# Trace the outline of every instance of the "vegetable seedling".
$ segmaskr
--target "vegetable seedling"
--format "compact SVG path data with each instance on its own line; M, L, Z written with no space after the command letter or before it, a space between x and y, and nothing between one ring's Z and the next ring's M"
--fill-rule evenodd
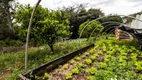
M68 80L72 78L72 73L67 73L66 75L66 79Z
M80 61L82 59L80 57L76 57L75 60Z
M44 80L49 78L49 74L47 73L45 73L43 79Z
M72 69L72 73L74 74L78 74L79 72L79 70L77 66L76 68Z
M86 64L90 65L92 62L92 60L91 59L87 59L85 60Z
M89 74L94 75L96 71L96 68L92 67L88 70Z

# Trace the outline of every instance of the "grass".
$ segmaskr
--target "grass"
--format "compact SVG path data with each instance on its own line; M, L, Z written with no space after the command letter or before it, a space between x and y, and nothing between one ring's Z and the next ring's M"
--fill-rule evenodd
M50 48L48 47L50 46L45 45L37 48L33 48L29 49L28 56L28 69L26 70L32 69L30 68L34 68L42 64L49 62L54 59L64 55L70 52L74 51L78 49L86 46L90 44L92 42L85 41L85 39L80 39L82 40L74 40L68 41L57 43L54 45L54 52L51 52ZM26 71L24 68L24 60L25 56L24 51L20 51L18 52L12 53L0 54L0 72L1 70L0 74L2 74L2 72L9 70L13 73L11 77L7 79L13 79L13 80L18 78L18 74Z

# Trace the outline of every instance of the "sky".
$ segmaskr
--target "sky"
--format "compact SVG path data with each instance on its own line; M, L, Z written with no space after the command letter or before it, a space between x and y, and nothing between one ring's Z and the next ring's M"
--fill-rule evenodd
M66 7L71 6L77 4L86 4L86 7L87 9L92 8L100 8L106 15L111 14L127 15L138 12L142 11L142 0L42 0L40 4L44 7L48 7L46 8L57 10L55 9L62 8L64 6ZM28 3L32 5L30 6L34 6L36 4L37 0L18 0L19 3L24 4L28 4Z

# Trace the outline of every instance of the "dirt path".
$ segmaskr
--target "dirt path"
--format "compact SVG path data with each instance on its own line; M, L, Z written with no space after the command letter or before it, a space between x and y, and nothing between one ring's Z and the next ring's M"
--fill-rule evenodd
M11 76L13 74L9 71L5 71L5 73L4 71L1 77L0 75L0 80L7 80L4 78Z

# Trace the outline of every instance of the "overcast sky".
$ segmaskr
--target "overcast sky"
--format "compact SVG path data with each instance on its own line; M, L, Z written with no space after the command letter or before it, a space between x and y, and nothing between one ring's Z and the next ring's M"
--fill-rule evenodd
M67 6L65 7L70 6L76 4L89 4L85 7L90 8L99 8L104 12L106 13L104 14L112 14L110 13L117 14L126 15L141 11L142 11L142 0L42 0L40 4L44 7L46 7L50 9L55 9L59 8L63 6ZM22 4L26 4L30 3L32 6L36 4L37 0L17 0Z

